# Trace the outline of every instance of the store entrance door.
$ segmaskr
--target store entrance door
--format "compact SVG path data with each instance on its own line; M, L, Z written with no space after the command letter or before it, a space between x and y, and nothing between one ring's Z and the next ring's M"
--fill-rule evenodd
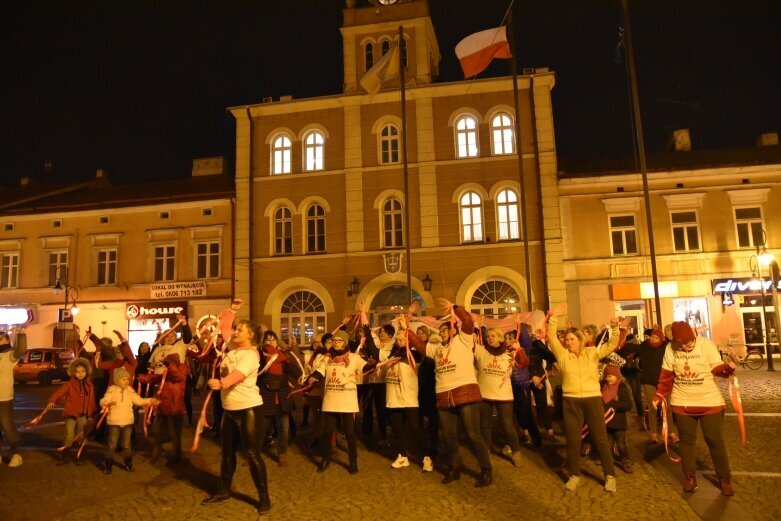
M777 352L779 348L778 332L775 329L775 313L773 307L765 307L766 315L768 323L765 322L765 316L760 305L755 307L741 307L741 316L743 328L744 341L748 349L753 347L765 351L765 342L768 341L772 347L773 352ZM768 333L767 338L766 336L766 330Z

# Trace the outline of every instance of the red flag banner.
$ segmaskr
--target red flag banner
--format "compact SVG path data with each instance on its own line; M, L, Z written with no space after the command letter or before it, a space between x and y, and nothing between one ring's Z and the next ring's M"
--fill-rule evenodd
M469 78L475 76L487 68L494 58L507 59L512 57L506 34L506 26L485 30L466 37L457 44L455 52L460 62L465 78Z

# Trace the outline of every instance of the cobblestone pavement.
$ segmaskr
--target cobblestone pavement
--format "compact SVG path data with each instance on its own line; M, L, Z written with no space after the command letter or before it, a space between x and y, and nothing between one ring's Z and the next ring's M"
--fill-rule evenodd
M613 520L618 516L641 520L755 519L768 520L781 517L774 490L781 482L778 477L741 476L740 471L777 472L781 462L781 447L775 439L780 417L750 416L747 420L751 445L746 455L741 451L735 416L728 416L727 435L737 495L730 499L724 498L702 477L701 488L695 495L683 495L679 482L680 469L658 451L644 458L646 434L637 430L634 421L630 439L636 466L631 476L618 469L618 492L611 494L602 489L600 466L591 460L584 464L584 483L574 492L563 491L563 447L546 445L540 452L525 448L521 468L515 468L501 456L494 455L494 485L485 489L474 489L478 465L465 446L461 449L468 472L458 482L442 486L440 472L424 474L417 465L398 470L390 468L391 454L381 454L359 447L359 474L352 476L345 471L346 453L338 450L338 460L323 474L316 473L314 463L305 449L308 431L299 432L299 442L289 449L289 467L277 467L273 453L266 457L273 508L267 519L358 520L509 520L532 516L555 520L576 519ZM101 446L90 446L86 465L54 467L54 450L62 433L56 412L45 417L46 426L25 433L24 466L13 469L0 465L0 517L3 521L52 519L73 520L202 519L219 520L255 518L255 494L246 465L240 464L234 480L234 499L217 505L200 506L200 501L216 487L219 468L219 448L211 438L204 439L198 452L189 455L181 466L148 463L148 445L140 434L135 473L128 473L117 467L110 477L100 473ZM743 371L741 382L746 412L781 413L781 400L776 400L781 379L776 373ZM51 389L29 385L16 388L17 424L22 424L38 413ZM712 467L703 441L700 445L701 469L706 475ZM185 428L184 447L191 446L192 429Z

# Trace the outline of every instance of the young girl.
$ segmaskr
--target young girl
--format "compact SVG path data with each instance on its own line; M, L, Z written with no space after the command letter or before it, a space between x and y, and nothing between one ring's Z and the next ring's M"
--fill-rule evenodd
M621 468L627 473L633 473L632 465L626 440L627 422L627 413L632 407L632 399L629 385L623 382L620 368L609 363L603 369L604 379L601 390L605 412L612 408L614 412L613 418L606 424L606 428L609 440L615 442L621 459Z
M78 358L68 366L68 373L70 380L66 382L56 391L52 394L48 401L47 408L52 409L59 400L65 399L63 415L65 431L63 441L64 450L60 454L57 465L62 465L68 462L71 452L71 445L76 435L80 433L85 437L89 434L84 430L92 419L97 409L94 394L94 387L89 377L92 372L92 367L86 359ZM82 465L77 453L75 460L75 465Z
M113 378L114 384L109 387L105 395L100 401L101 407L109 407L107 422L108 426L107 445L105 456L104 474L111 474L117 447L120 437L122 446L125 450L124 462L126 471L131 472L135 470L132 460L132 449L131 436L134 424L133 407L137 406L156 405L160 403L156 398L141 398L130 386L130 375L124 367L120 367L113 370Z

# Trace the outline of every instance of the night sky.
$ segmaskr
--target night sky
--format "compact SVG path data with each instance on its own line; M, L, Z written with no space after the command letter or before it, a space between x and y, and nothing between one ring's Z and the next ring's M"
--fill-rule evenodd
M297 98L339 94L342 86L341 17L344 0L143 1L11 1L0 6L0 50L4 65L0 101L0 185L15 186L23 175L55 182L68 182L93 178L96 168L105 168L114 184L189 176L193 157L233 154L233 123L225 107L260 102L263 97L290 94ZM691 127L693 144L696 149L753 146L759 133L781 130L781 104L778 97L781 63L781 0L630 0L647 149L650 153L663 151L672 128ZM610 158L632 155L625 68L614 61L620 15L619 0L516 0L519 67L549 67L557 73L554 107L558 151L563 164L581 159ZM452 48L467 34L499 25L511 0L429 0L442 55L440 82L463 79ZM507 61L497 61L481 77L509 75ZM54 161L54 172L43 171L46 159Z

